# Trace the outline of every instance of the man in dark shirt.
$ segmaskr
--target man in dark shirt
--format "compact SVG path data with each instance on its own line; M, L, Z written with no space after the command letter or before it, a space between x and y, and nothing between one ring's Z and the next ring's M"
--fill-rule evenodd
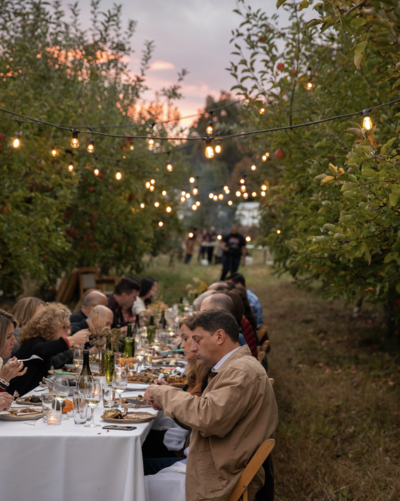
M132 277L123 277L116 286L114 293L108 298L108 308L114 313L114 320L111 328L122 327L134 321L134 316L132 310L132 306L140 292L141 286L139 281Z
M208 258L209 264L212 264L212 261L214 249L214 243L217 239L217 236L214 225L213 227L212 225L209 232L210 242L211 245L207 248Z
M70 320L71 324L76 324L82 321L87 319L93 307L100 305L107 306L108 301L106 296L102 292L95 290L91 290L93 291L88 292L84 298L82 304L80 311L74 313L70 316Z
M221 281L225 280L225 278L228 272L235 273L239 267L241 258L243 258L242 262L242 266L245 266L246 246L246 242L244 237L239 233L236 225L233 225L231 229L231 233L223 237L221 246L224 252L223 255L223 267L221 277Z

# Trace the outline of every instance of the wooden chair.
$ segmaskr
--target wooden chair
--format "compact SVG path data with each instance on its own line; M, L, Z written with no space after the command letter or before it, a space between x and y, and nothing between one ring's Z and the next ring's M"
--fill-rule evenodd
M105 276L100 278L96 278L96 287L107 296L113 293L118 282L120 281L121 277L117 276Z
M80 298L82 298L85 292L89 289L96 289L97 268L93 267L82 267L78 268L79 280Z
M248 488L250 483L253 479L259 469L263 464L266 459L272 450L275 444L275 440L269 439L262 443L257 451L252 458L247 466L242 473L234 489L228 499L228 501L239 501L243 494L243 501L248 501Z

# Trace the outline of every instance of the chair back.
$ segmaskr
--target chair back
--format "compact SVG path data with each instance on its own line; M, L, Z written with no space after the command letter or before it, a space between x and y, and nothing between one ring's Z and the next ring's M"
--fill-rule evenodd
M229 497L227 501L239 501L239 500L243 494L243 501L248 501L248 488L250 483L272 450L275 444L275 439L268 439L262 443L242 473L235 487Z

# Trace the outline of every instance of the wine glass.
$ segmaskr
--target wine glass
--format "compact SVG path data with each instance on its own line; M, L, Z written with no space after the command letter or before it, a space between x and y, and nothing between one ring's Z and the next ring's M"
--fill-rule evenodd
M69 395L69 391L70 389L68 380L64 378L56 378L54 381L53 393L54 391L56 401L60 402L60 407L62 411L62 404L64 400L66 400Z
M73 362L76 368L76 374L79 374L80 372L78 369L79 365L81 368L83 365L83 352L82 348L77 346L78 347L75 347L73 355Z
M94 419L94 408L97 407L101 400L102 394L102 387L100 381L92 381L88 380L83 382L83 388L79 389L82 395L86 401L87 405L91 408L91 423L83 426L87 427L98 427L101 425L95 424Z
M112 388L119 394L120 404L121 409L123 412L122 401L122 393L127 389L128 379L127 373L126 369L119 369L121 370L116 370L113 375L112 384Z

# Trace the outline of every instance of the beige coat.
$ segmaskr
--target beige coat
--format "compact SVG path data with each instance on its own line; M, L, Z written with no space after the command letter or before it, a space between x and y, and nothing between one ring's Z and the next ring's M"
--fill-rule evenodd
M244 469L262 442L270 437L278 424L278 413L274 394L268 376L260 363L253 357L247 346L242 346L229 357L216 372L210 374L208 385L200 398L168 386L160 386L154 389L154 399L164 410L165 415L173 418L192 429L186 475L186 493L187 501L226 501ZM256 476L250 491L251 498L263 484L264 472L262 467Z

